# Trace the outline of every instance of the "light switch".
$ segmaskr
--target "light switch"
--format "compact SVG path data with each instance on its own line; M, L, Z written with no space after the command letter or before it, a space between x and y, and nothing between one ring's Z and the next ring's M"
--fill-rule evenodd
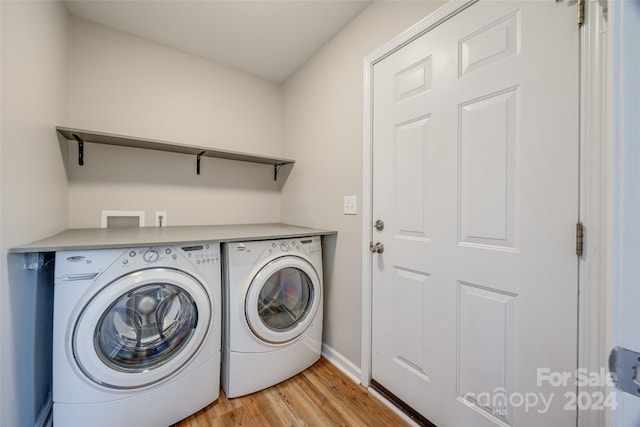
M344 196L344 214L347 215L356 215L357 213L357 196L353 195L349 196Z

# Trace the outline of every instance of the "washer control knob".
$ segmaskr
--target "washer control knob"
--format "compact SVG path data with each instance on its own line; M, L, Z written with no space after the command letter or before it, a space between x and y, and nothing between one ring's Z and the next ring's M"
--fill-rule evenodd
M149 249L151 250L146 251L143 256L144 261L151 263L157 261L159 257L159 256L158 252L154 249Z
M136 254L136 252L135 251L131 251L129 254L130 257L134 257Z
M171 249L169 248L168 247L165 251L166 254L170 254L171 253Z
M281 243L280 247L282 251L288 251L289 249L289 244L285 242Z

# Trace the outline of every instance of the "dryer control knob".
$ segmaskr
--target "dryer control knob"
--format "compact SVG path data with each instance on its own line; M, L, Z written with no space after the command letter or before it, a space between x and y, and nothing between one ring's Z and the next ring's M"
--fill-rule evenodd
M151 250L146 251L143 256L144 261L149 262L149 263L157 261L159 257L159 255L157 251L153 249L149 249Z
M289 250L289 246L288 243L284 242L285 243L281 243L280 247L282 251L287 251Z

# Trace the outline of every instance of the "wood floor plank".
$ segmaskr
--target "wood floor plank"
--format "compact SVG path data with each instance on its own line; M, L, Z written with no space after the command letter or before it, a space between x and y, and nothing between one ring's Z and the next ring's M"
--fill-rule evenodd
M257 425L257 422L251 414L243 407L239 407L227 412L221 416L212 418L209 419L210 423L209 425L213 425L221 427L248 426L253 426Z
M300 384L299 376L294 380L280 384L270 389L275 398L279 399L282 404L287 405L290 413L294 414L300 425L329 425L333 424L332 419L317 402L306 391Z
M294 425L295 418L290 413L281 410L281 408L275 405L269 394L269 389L247 396L250 405L246 405L250 408L252 414L258 422L257 426L285 426Z
M342 408L343 404L341 396L338 396L334 393L328 393L317 388L315 384L310 380L308 374L302 374L297 377L296 380L309 398L312 399L319 411L322 411L331 421L326 425L345 426L351 425L354 421L350 415L346 414Z
M360 424L365 425L397 425L397 421L398 417L384 405L376 399L371 397L367 390L361 387L354 387L352 381L327 361L325 360L317 364L316 369L310 370L304 372L316 389L321 390L326 394L336 396L340 396L340 398L335 400L337 406L337 410L351 421L354 419Z
M195 414L177 423L173 427L227 427L242 426L251 427L320 426L371 427L406 426L405 422L397 415L369 393L366 389L355 383L336 367L322 357L316 364L298 375L284 382L253 394L232 399L227 399L222 390L217 401Z

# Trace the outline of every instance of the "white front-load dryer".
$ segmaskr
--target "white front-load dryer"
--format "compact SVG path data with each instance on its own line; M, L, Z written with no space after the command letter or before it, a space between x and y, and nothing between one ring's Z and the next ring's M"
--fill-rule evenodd
M168 426L194 413L216 400L219 394L221 338L221 280L220 247L218 243L196 243L182 246L159 246L142 248L60 251L56 253L54 290L53 359L53 422L56 427L75 426Z
M323 308L323 286L321 237L314 236L301 238L232 243L223 245L224 263L224 309L222 383L226 396L231 398L248 394L272 386L293 376L314 364L321 356Z

